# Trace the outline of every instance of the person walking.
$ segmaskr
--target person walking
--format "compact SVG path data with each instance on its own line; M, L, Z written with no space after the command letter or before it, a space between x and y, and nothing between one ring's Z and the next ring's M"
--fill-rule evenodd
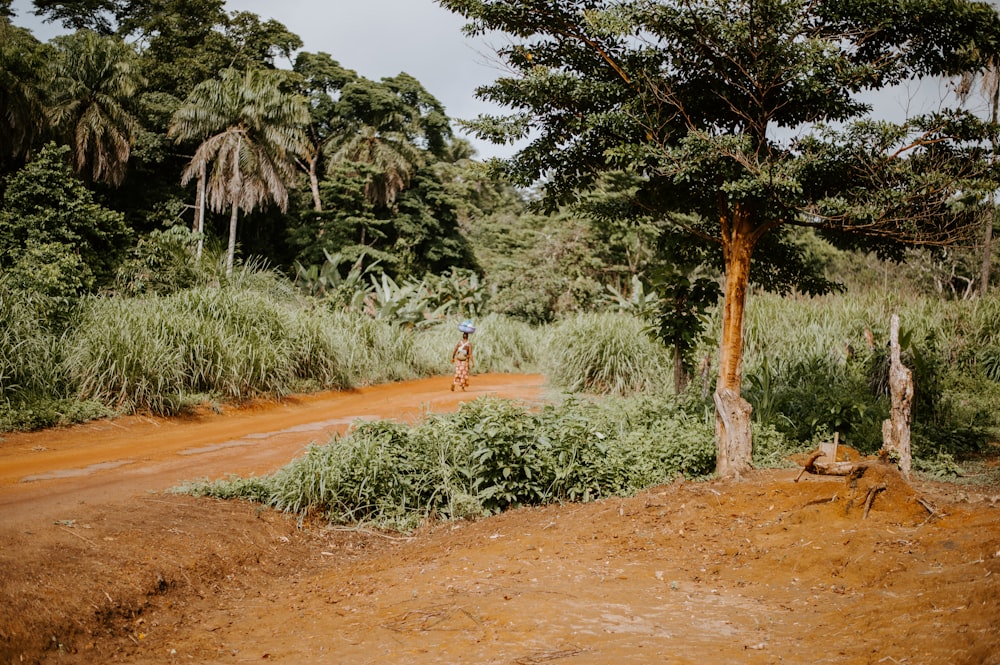
M456 345L453 351L451 360L455 367L454 377L451 386L451 391L454 391L457 385L464 391L469 384L470 371L474 364L472 344L468 337L475 331L471 321L466 320L459 325L459 329L462 333L462 338Z

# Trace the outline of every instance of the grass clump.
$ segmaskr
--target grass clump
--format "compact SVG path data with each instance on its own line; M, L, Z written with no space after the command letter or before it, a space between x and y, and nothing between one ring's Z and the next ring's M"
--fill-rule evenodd
M289 393L415 378L422 370L415 365L413 334L395 324L376 321L359 314L335 313L302 305L291 290L257 275L252 279L236 280L216 286L197 287L162 296L92 298L83 305L79 324L68 334L63 368L82 400L94 400L120 412L147 411L168 416L210 396L227 401L239 401L262 396L281 396Z
M542 364L544 371L554 385L572 392L623 395L646 391L667 391L667 377L671 376L671 363L666 348L649 337L643 323L635 317L610 313L580 314L567 319L556 325L550 331Z

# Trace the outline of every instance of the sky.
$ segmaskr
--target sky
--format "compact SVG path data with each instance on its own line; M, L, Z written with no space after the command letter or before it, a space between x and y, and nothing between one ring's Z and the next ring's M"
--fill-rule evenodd
M250 11L265 19L275 19L302 38L305 51L328 53L343 66L373 80L405 72L413 76L444 105L449 116L454 119L471 119L480 114L501 113L505 110L475 99L475 89L494 80L505 73L495 56L495 46L502 45L503 36L472 39L462 34L463 18L443 9L431 0L244 0L227 0L227 11ZM873 95L869 100L876 105L876 116L895 121L939 108L944 101L954 102L946 85L938 81L926 81ZM31 13L31 0L14 0L15 23L31 29L43 42L59 32L58 26L43 23ZM470 140L480 158L511 156L519 146L498 146L463 134L456 126L456 133ZM276 62L279 67L290 67L290 63Z

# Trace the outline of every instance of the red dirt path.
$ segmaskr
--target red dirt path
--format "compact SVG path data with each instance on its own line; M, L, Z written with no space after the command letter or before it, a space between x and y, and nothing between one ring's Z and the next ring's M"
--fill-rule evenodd
M532 401L542 398L541 376L480 375L468 393L450 393L447 378L318 395L176 419L126 418L61 430L8 436L0 441L0 663L408 663L567 663L883 663L1000 664L1000 487L888 482L865 520L857 492L842 479L807 476L795 483L796 470L761 470L738 482L674 483L625 499L514 511L475 522L429 524L407 537L307 523L253 505L171 495L163 490L196 478L267 473L285 464L311 442L323 442L358 417L414 418L428 410L454 410L460 401L491 393Z

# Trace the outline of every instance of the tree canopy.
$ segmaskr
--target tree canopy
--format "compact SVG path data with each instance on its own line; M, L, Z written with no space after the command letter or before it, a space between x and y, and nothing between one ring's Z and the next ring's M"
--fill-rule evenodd
M204 239L224 235L234 210L242 210L246 222L229 238L248 255L258 254L275 264L290 268L294 260L323 261L326 252L365 255L396 276L476 266L470 246L458 229L459 190L464 187L450 122L441 103L406 72L374 82L341 65L328 54L302 51L302 40L279 22L248 12L227 12L223 0L33 0L36 14L71 31L43 44L15 24L10 3L0 0L0 176L17 172L50 138L71 148L66 157L95 196L122 213L138 237L185 222L198 234L197 257ZM223 80L229 70L253 79L274 78L272 106L303 104L309 113L278 129L272 116L261 122L227 124L229 138L254 136L254 146L270 131L309 138L277 161L271 158L283 150L248 151L252 143L236 138L222 153L243 156L225 163L242 174L242 205L229 207L232 180L207 169L203 193L200 174L188 169L219 162L198 148L212 123L208 115L191 116L192 103L205 110L215 104L204 96L206 87ZM179 122L186 113L191 123L183 132ZM250 172L265 176L252 187Z

